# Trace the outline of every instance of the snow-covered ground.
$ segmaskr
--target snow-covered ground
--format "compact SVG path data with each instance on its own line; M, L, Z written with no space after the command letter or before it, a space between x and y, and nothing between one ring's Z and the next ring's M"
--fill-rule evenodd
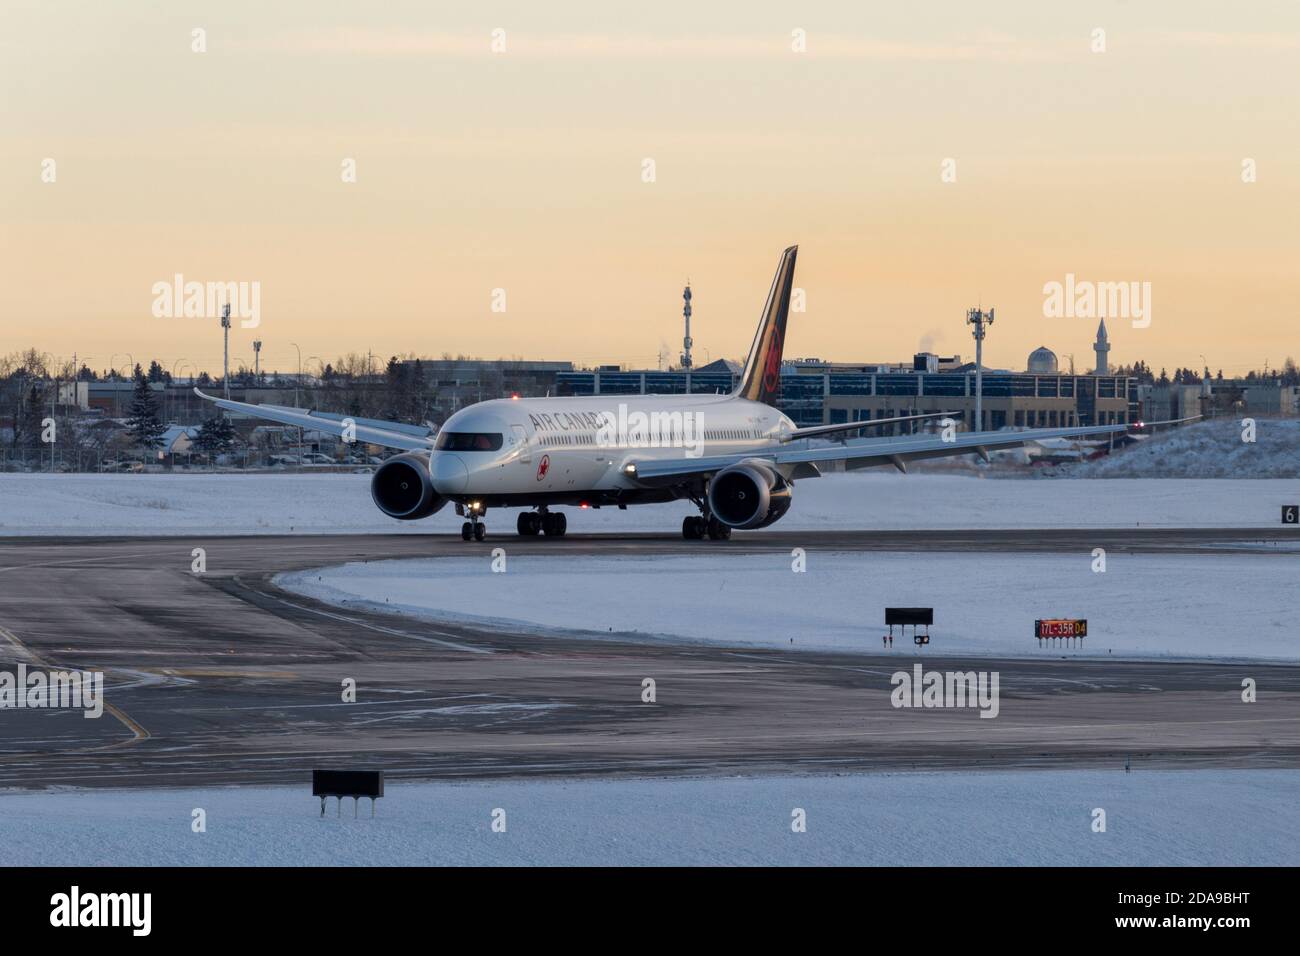
M1149 439L1096 460L1049 470L1030 470L1035 477L1048 477L1059 474L1075 479L1102 478L1176 478L1217 479L1300 478L1300 420L1258 418L1254 420L1253 441L1244 441L1242 436L1251 437L1240 418L1219 418L1158 432Z
M526 629L601 635L793 649L880 652L885 606L933 606L932 642L924 653L1031 656L1047 653L1032 636L1036 618L1081 617L1089 621L1089 638L1068 653L1081 656L1300 659L1293 604L1300 558L1249 554L1225 560L1191 555L1107 555L1107 571L1094 574L1092 554L841 553L808 550L805 573L794 573L790 554L567 558L561 563L543 556L510 556L507 545L504 573L493 572L490 555L372 562L279 575L277 585L337 605L410 614L431 619L503 622ZM895 652L911 653L912 644L896 639Z
M709 779L388 784L373 821L365 800L355 821L350 799L338 819L333 800L324 819L305 782L301 787L15 794L0 795L0 840L6 864L50 866L129 865L1015 865L1197 866L1300 865L1300 770L1120 771L941 773ZM191 832L194 808L206 813L206 833ZM492 832L493 810L505 810L505 832ZM806 833L791 830L796 808L806 814ZM1093 832L1094 810L1105 810L1105 832Z
M1148 479L1300 479L1300 420L1256 417L1253 432L1246 428L1241 417L1222 417L1178 427L1157 428L1153 434L1144 433L1140 441L1114 449L1110 454L1092 460L1028 466L1041 449L1045 453L1106 447L1106 440L1078 444L1068 439L1053 440L1022 449L993 452L990 463L969 455L915 462L908 467L915 473L981 476L1002 479L1081 479L1104 478Z
M1292 480L1119 480L993 481L962 475L901 475L891 470L874 470L799 481L792 510L775 527L782 529L847 529L1119 527L1148 526L1205 527L1277 527L1281 505L1300 501L1300 482ZM0 474L0 535L63 535L331 533L456 533L461 522L449 508L424 521L402 522L384 517L371 502L368 475L228 475L206 474L148 475L61 475ZM694 507L683 501L668 504L597 510L566 509L570 532L660 531L674 534ZM515 510L488 513L489 532L514 534Z

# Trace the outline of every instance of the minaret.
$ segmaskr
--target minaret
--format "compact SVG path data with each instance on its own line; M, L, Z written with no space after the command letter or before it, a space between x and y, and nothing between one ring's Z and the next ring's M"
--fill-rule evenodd
M683 313L685 324L683 343L684 350L680 358L681 369L690 370L692 366L691 350L693 343L690 332L690 321L692 313L691 303L692 293L688 282L683 292L684 306Z
M1107 332L1103 318L1100 322L1094 347L1096 358L1095 375L1108 375L1108 353L1110 349Z

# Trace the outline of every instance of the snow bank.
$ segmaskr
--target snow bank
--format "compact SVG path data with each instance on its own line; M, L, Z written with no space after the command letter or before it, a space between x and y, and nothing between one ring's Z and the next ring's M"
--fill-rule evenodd
M1152 478L1229 479L1300 478L1300 419L1256 419L1255 442L1244 442L1242 420L1225 418L1201 422L1157 433L1149 439L1117 451L1108 456L1079 464L1029 471L1035 477L1063 476L1075 479L1102 478Z
M1199 866L1300 865L1300 770L1144 771L1136 770L910 774L704 779L463 783L389 783L372 821L366 800L356 821L349 800L337 819L333 802L323 820L309 787L52 793L0 795L0 839L8 865L74 866L111 865L1011 865ZM206 811L206 833L191 832L192 809ZM1106 833L1092 833L1093 808L1106 810ZM806 811L806 833L791 832L795 807ZM505 810L506 833L491 831L492 813Z
M1277 527L1281 505L1300 501L1300 482L1280 480L1173 480L1008 482L953 475L901 475L892 471L873 470L799 481L792 510L775 528L906 529L1169 526L1174 527ZM400 522L383 516L370 500L368 475L56 475L4 474L0 476L0 535L161 535L311 533L457 533L461 522L449 508L424 521ZM687 502L598 510L567 509L570 533L653 531L678 533L682 517L694 511ZM490 532L514 534L514 510L491 512L488 517Z
M337 605L408 614L432 619L503 623L514 628L614 636L792 649L881 652L885 606L934 606L936 619L927 653L1014 656L1066 653L1083 656L1300 659L1292 601L1298 566L1296 556L1242 554L1228 559L1189 555L1109 555L1105 573L1092 572L1092 554L838 553L817 551L810 540L805 573L793 573L790 554L598 557L506 556L506 573L493 573L489 556L381 561L279 575L279 586ZM1084 617L1090 631L1082 649L1044 651L1033 637L1034 620L1049 617ZM915 647L897 640L895 653L911 654Z

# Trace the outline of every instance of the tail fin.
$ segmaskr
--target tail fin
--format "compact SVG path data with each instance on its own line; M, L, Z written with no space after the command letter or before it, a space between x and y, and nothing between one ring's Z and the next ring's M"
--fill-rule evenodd
M740 383L734 395L767 404L775 404L780 394L780 370L798 246L791 246L784 251L773 281L756 335L744 368Z

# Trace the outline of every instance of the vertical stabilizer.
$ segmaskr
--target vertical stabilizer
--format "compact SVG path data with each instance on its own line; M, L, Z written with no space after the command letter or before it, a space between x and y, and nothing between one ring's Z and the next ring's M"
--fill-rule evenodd
M779 398L781 364L798 246L792 246L783 251L738 388L734 395L774 406Z

